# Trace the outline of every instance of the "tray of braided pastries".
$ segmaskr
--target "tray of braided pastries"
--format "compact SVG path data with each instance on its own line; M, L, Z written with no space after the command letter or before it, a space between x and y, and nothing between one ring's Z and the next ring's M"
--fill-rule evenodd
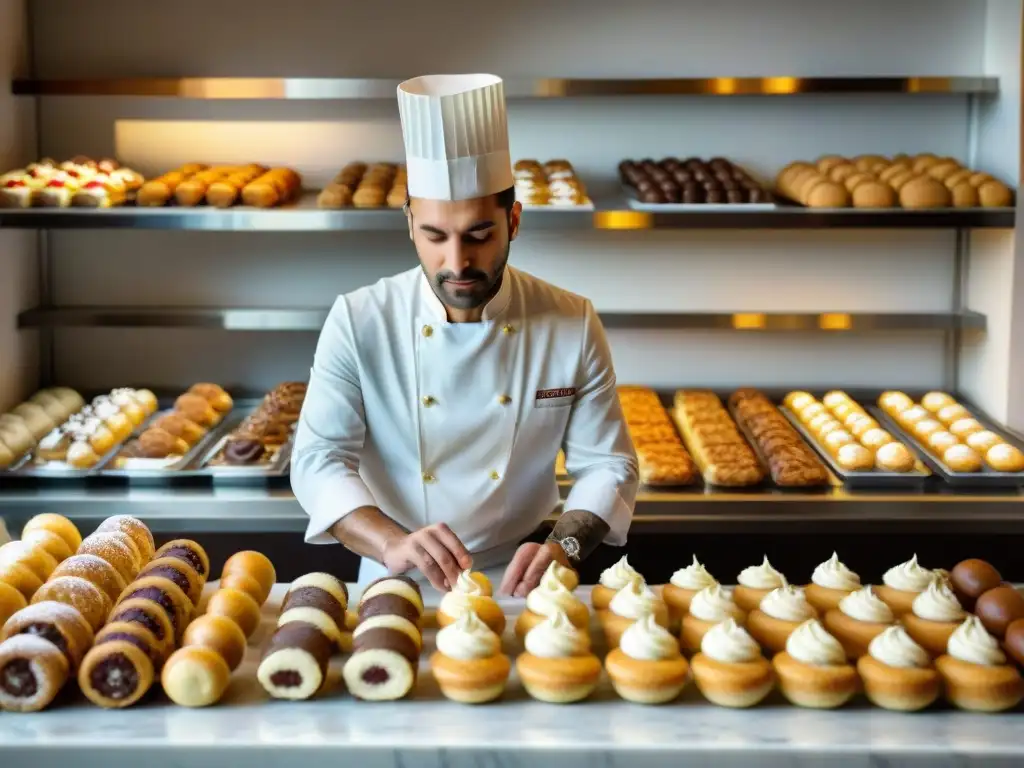
M675 393L672 416L707 484L721 487L748 488L761 485L767 477L766 469L739 429L717 394L706 390L680 390Z
M642 387L621 387L618 391L625 421L636 451L639 465L639 479L641 484L652 487L680 487L694 484L698 478L698 468L673 426L670 418L656 391Z

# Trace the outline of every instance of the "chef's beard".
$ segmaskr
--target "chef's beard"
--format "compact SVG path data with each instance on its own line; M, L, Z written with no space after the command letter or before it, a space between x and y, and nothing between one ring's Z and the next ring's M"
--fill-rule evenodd
M511 243L509 242L502 257L491 274L475 268L468 268L457 274L449 270L443 270L435 275L431 283L432 288L439 300L445 305L456 309L467 310L479 308L491 300L499 291L507 263ZM450 285L450 281L469 281L475 281L472 286L456 288Z

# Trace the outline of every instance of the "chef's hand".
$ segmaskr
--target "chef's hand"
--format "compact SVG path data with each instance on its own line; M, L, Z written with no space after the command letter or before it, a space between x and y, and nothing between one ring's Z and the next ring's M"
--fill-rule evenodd
M507 568L499 589L499 594L524 597L538 585L544 573L552 561L557 561L565 567L571 567L564 550L555 542L535 543L531 542L521 545Z
M454 585L460 573L472 566L472 558L462 543L447 525L439 523L409 533L405 533L387 540L383 547L382 561L391 573L398 574L414 569L419 570L437 590L446 591Z

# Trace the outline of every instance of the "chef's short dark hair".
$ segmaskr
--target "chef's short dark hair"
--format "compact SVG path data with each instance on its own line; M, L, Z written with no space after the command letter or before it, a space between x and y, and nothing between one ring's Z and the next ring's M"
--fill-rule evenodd
M514 205L516 201L515 191L515 187L513 186L499 192L494 195L499 205L505 210L508 217L510 217ZM404 208L408 211L411 197L407 196Z

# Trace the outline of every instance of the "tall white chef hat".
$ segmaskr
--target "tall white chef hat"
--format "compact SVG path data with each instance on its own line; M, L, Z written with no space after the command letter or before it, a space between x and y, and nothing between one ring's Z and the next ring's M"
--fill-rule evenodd
M409 196L438 200L460 200L487 196L514 186L509 148L506 107L502 79L485 73L465 75L435 75L418 77L401 83L397 90L405 146L408 175Z

